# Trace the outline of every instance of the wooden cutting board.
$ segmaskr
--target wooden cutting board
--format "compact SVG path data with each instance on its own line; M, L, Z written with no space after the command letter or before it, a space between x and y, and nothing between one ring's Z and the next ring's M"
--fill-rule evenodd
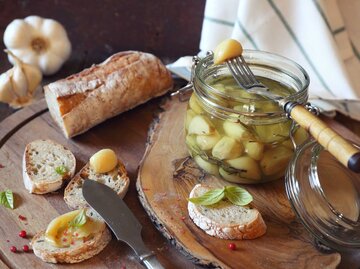
M19 249L30 240L18 237L19 230L25 229L30 237L40 230L44 229L53 218L69 210L63 200L63 189L55 193L42 195L29 194L23 187L21 165L23 152L26 144L36 139L52 139L64 145L74 152L77 159L77 172L85 164L93 153L102 148L109 147L114 149L124 162L129 173L131 184L125 201L134 212L143 226L143 237L145 242L157 255L166 268L196 268L193 264L166 242L153 226L139 203L135 187L138 166L144 152L148 127L153 118L153 112L158 109L158 100L154 100L135 109L100 124L84 134L72 139L66 139L55 125L48 112L45 101L41 101L14 114L0 123L0 190L11 189L15 194L16 208L12 210L0 206L0 268L125 268L138 269L143 268L136 259L131 249L124 244L113 239L103 252L87 261L73 265L56 265L46 264L30 253L10 253L10 246L15 245ZM183 141L183 113L186 105L173 100L164 105L165 112L161 114L155 129L151 131L152 135L142 167L138 184L142 202L162 233L188 257L194 262L240 268L322 268L334 268L340 258L339 254L322 255L311 246L311 240L300 224L296 221L285 196L281 180L272 184L249 188L253 192L269 228L267 235L257 240L237 242L238 250L234 252L227 251L227 241L213 239L198 230L187 217L185 198L191 188L202 176L201 172L193 168L193 164L185 159L187 155ZM151 168L149 161L159 160ZM19 215L25 216L27 220L20 220ZM155 150L161 149L161 154L156 154ZM185 171L190 167L192 175ZM175 179L171 176L178 170ZM148 175L144 176L144 171L148 171ZM215 179L206 178L207 181Z
M212 176L205 176L188 156L185 144L183 123L187 104L174 98L166 103L163 107L164 111L159 117L150 131L147 149L139 169L137 187L142 204L163 235L174 243L181 251L195 262L211 267L232 268L334 268L340 263L340 254L336 253L328 254L322 254L312 245L313 241L306 230L297 219L286 196L283 179L270 183L255 185L246 185L247 190L253 195L255 205L260 211L268 227L267 232L263 237L253 240L234 241L217 239L206 234L192 222L187 213L187 197L195 184L202 182L216 186L221 186L231 184ZM237 247L236 251L229 250L227 245L231 242L235 243Z
M139 269L144 268L139 262L134 253L125 243L119 242L114 238L108 246L98 255L82 263L70 265L54 265L44 263L32 253L12 253L9 248L14 244L20 251L24 244L28 244L29 239L19 238L18 233L23 229L27 231L29 238L39 231L44 230L52 219L60 214L70 211L63 200L63 189L55 193L40 195L29 194L24 187L22 179L22 156L26 144L36 139L45 139L49 138L66 146L73 152L77 160L77 172L81 169L93 153L100 149L108 147L114 149L125 164L131 181L129 190L124 200L135 214L143 226L142 236L147 246L156 253L165 268L193 268L192 262L188 261L174 248L163 237L152 224L139 202L135 186L138 166L145 149L148 128L152 121L154 114L159 108L159 99L155 99L139 107L111 119L93 128L89 131L73 139L66 139L63 135L50 116L45 101L41 101L21 110L10 116L0 123L0 191L10 189L15 193L16 207L13 211L0 205L0 268L22 269L27 268L68 268L105 269L109 268L130 269ZM26 216L26 221L19 219L19 215Z

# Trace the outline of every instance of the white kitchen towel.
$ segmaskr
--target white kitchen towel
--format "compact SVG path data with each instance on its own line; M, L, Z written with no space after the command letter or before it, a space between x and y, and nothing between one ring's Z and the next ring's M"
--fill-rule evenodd
M289 58L297 62L305 68L309 74L311 83L309 88L311 102L317 105L324 111L339 111L353 118L360 120L360 53L356 47L360 47L360 24L351 28L357 40L350 39L347 27L344 22L342 11L352 13L351 5L360 12L360 0L347 0L345 6L340 9L339 4L336 0L213 0L207 0L205 10L200 46L201 51L213 50L221 41L227 38L233 38L239 40L245 49L254 49L276 53ZM183 72L189 72L189 68L179 68L185 62L189 62L188 58L168 67ZM352 23L360 23L359 19L352 18Z

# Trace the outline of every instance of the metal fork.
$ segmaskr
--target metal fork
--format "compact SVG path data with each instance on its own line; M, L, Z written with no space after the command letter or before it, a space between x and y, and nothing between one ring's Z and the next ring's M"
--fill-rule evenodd
M269 98L277 103L287 114L291 118L307 131L326 149L337 159L344 165L353 171L360 173L360 150L346 140L333 130L330 127L300 104L293 100L289 100L273 93L267 87L257 80L254 74L251 70L243 57L241 56L225 61L232 75L238 84L248 92L258 94Z
M284 98L279 95L270 92L269 88L268 88L258 80L246 62L242 55L237 57L233 58L226 61L227 66L236 82L243 88L248 92L258 94L278 102Z
M266 88L262 83L258 81L246 62L242 55L228 60L227 59L226 63L232 75L239 85L246 89L247 90L256 87Z

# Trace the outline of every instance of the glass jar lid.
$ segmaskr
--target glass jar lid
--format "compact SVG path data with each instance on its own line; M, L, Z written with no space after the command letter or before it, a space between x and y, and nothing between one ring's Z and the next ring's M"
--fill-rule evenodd
M285 184L288 197L295 212L308 231L319 241L329 247L340 250L349 249L360 248L360 221L359 217L360 209L360 175L351 171L338 162L332 155L321 147L317 142L312 140L305 143L296 151L287 171Z

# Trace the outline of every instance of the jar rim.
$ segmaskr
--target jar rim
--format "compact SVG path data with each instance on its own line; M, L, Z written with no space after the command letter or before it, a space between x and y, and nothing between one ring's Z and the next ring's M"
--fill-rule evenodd
M292 60L283 56L273 53L263 51L247 49L243 51L243 56L251 68L255 65L260 65L268 67L276 67L271 65L263 59L266 59L273 63L276 61L290 66L298 72L301 76L293 77L296 75L290 73L291 71L278 67L275 68L282 72L290 76L301 84L301 89L288 96L284 97L284 100L289 101L297 101L301 104L303 104L307 101L308 93L308 87L310 83L309 75L303 67ZM196 64L194 72L193 84L195 91L202 100L210 107L214 107L224 111L229 114L235 114L249 116L285 116L285 111L267 112L245 112L222 106L208 99L204 93L200 88L204 89L208 92L224 97L231 98L231 96L224 96L224 93L209 85L201 74L203 70L202 69L213 66L213 54L210 50L205 57L200 59L198 63ZM261 100L253 98L238 98L235 100L240 100L246 103L254 102L273 103L273 100ZM219 64L219 68L223 67L227 68L225 64Z

